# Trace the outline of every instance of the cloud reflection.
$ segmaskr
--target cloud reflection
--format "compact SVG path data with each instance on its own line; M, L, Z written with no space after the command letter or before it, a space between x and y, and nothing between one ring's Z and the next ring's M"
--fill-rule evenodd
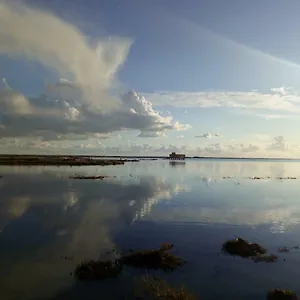
M0 261L4 266L1 271L3 279L0 283L1 294L8 299L13 299L13 295L20 294L25 299L36 297L46 297L72 284L72 279L68 275L75 263L87 258L97 258L115 247L113 235L119 230L142 218L151 211L153 206L161 200L170 200L173 195L188 188L180 185L174 186L150 176L141 178L129 183L121 183L116 180L100 181L73 181L58 177L54 174L30 174L26 176L15 173L4 177L0 191L2 196L0 202L0 228L2 232L0 238ZM71 255L76 258L72 265L61 260L61 255Z

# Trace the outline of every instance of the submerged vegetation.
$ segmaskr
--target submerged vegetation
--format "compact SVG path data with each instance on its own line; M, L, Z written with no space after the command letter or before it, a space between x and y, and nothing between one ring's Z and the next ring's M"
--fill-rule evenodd
M151 250L146 250L136 251L124 256L120 259L121 263L130 266L138 268L159 269L166 271L172 271L179 267L181 267L185 262L183 259L169 252L173 247L175 245L164 243L159 249Z
M287 290L275 289L273 290L268 292L267 296L267 300L296 300L298 299L296 293L290 290Z
M98 260L93 260L85 261L79 264L76 268L74 274L76 279L81 280L101 280L113 277L118 277L122 270L125 265L137 268L155 269L159 269L165 271L173 271L177 268L182 266L185 262L182 258L176 256L169 252L173 247L173 245L165 243L158 249L154 250L150 250L134 251L127 255L122 256L118 259L114 260L104 260L106 261Z
M251 243L241 238L240 238L235 239L226 241L223 245L223 251L226 252L231 255L237 255L243 257L254 257L265 254L268 251L257 243Z
M170 286L166 281L158 277L154 277L146 275L138 279L136 285L135 292L136 296L142 299L165 300L197 300L196 296L195 296L186 289L182 287L178 288Z
M91 260L83 262L76 267L74 274L75 278L79 280L103 280L109 278L115 278L119 276L122 270L122 265L117 262L119 261L113 261L109 260L103 261L99 260L95 261L94 260Z
M224 252L229 253L227 254L239 256L245 258L250 258L255 262L265 262L270 263L275 262L279 259L278 258L277 256L273 254L269 255L266 255L267 251L267 249L256 243L251 243L241 238L236 238L238 239L229 240L224 243L222 248Z

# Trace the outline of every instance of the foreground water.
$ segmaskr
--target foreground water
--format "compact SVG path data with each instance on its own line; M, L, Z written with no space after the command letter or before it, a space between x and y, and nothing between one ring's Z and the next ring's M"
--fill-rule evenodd
M70 274L78 263L85 259L110 258L113 254L105 254L110 249L123 250L145 248L157 248L164 242L175 243L177 253L189 262L181 269L167 275L155 271L173 285L184 285L200 299L265 299L266 292L273 288L290 288L300 294L299 278L300 250L277 254L277 247L300 245L299 230L300 214L300 161L189 160L171 164L166 160L129 163L123 166L62 168L56 167L0 167L0 194L0 300L29 299L132 299L134 277L146 273L142 271L128 270L118 279L92 283L78 282ZM220 251L223 241L239 236L260 243L279 256L278 262L272 264L260 263L256 264L249 260L223 255ZM71 180L69 176L76 174L117 176L103 181ZM277 177L299 177L295 180L281 180ZM72 256L73 260L63 260L60 256ZM266 177L262 180L252 180L247 177Z

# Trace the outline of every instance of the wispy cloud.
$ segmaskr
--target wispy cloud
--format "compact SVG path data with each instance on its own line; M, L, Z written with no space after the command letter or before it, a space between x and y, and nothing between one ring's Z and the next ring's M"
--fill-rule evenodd
M61 77L71 75L70 79L76 82L84 95L83 99L88 103L99 104L104 108L106 106L111 107L112 99L108 99L106 92L110 87L120 66L124 63L132 43L132 39L113 37L110 39L102 39L95 45L90 44L84 34L79 31L77 27L50 13L26 6L20 2L6 1L0 1L0 8L1 13L0 24L0 53L12 56L22 56L39 62L45 66L59 73Z
M167 91L144 94L155 106L169 106L186 108L191 107L209 108L214 107L220 107L240 109L246 109L270 111L277 111L293 113L295 114L300 112L300 93L297 92L291 89L286 89L282 87L278 89L271 89L268 93L264 93L256 91L246 92L239 92L229 91L219 92L220 91L213 92L177 92ZM274 118L279 117L278 113L273 114ZM261 115L256 112L257 116L261 117Z

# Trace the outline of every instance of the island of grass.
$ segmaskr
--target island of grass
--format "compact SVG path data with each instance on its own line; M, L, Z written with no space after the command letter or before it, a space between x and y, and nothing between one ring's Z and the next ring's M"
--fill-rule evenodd
M242 257L253 257L264 254L268 251L257 243L251 243L241 238L236 238L238 239L234 239L226 241L223 245L223 251L227 252L228 254L241 256Z
M273 254L269 255L266 255L267 251L267 249L256 243L251 243L248 241L241 238L239 238L235 239L229 240L224 243L222 248L223 252L230 254L230 255L239 256L243 258L250 258L255 262L265 262L269 263L276 262L278 258L277 256Z
M95 165L99 166L116 165L122 165L127 162L135 162L140 161L133 159L129 160L121 159L109 159L99 158L84 156L76 156L48 155L0 155L0 165L20 165L35 166L33 165L46 166L50 165L53 166L90 166Z
M131 253L120 258L120 261L122 264L137 268L156 269L160 269L164 271L172 271L179 267L181 267L185 262L183 259L169 252L173 247L175 245L164 243L159 249L151 250L145 250L135 251Z
M119 259L102 261L103 260L93 260L85 261L79 264L76 268L74 274L76 279L81 280L101 280L113 277L117 277L121 272L123 267L126 266L145 269L159 269L165 271L173 271L177 268L182 266L185 262L183 259L169 252L174 246L170 244L164 243L159 249L149 250L133 251L129 254L121 256Z

